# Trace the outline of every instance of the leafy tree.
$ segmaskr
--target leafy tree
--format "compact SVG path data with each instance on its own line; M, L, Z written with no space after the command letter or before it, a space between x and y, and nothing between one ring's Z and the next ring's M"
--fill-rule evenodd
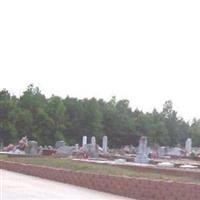
M49 117L47 112L43 109L41 108L39 109L38 109L36 114L37 118L35 120L33 130L33 135L34 137L38 142L39 140L42 145L54 145L55 143L55 133L53 132L54 130L54 121Z
M138 109L132 110L129 105L129 101L125 99L117 101L116 97L112 97L110 101L107 102L102 99L98 100L94 98L88 99L80 99L68 97L64 99L58 96L54 96L47 98L43 95L38 87L34 87L31 83L19 98L13 96L5 89L0 92L0 141L6 143L14 142L26 134L29 139L34 139L43 145L54 145L57 140L64 140L69 144L81 143L82 136L86 135L90 138L92 136L96 136L99 145L103 135L107 135L109 139L109 146L114 147L119 147L127 144L138 145L139 138L143 135L147 136L150 145L156 144L174 146L178 144L184 145L187 138L191 136L194 145L200 146L200 119L194 119L191 125L178 116L176 111L173 108L173 104L171 100L166 101L163 106L163 110L159 112L155 109L150 113L144 113Z
M64 139L65 121L64 116L65 118L65 110L66 110L62 99L61 98L56 96L52 96L49 100L48 98L48 104L47 109L48 115L53 121L53 130L52 135L54 135L54 141L58 140L62 140Z
M200 120L198 119L193 119L193 121L190 128L190 132L193 144L193 146L200 146Z
M178 138L178 123L177 112L173 110L173 106L172 101L169 100L168 102L167 100L163 106L163 110L162 113L164 117L164 119L165 125L168 131L170 140L170 145L174 146L178 144L179 143Z
M15 114L16 116L15 126L17 133L18 137L20 137L20 138L24 136L26 136L31 139L33 139L33 132L32 134L33 126L33 119L32 114L29 110L23 109L19 107L16 110Z
M16 130L14 125L15 121L15 117L13 114L16 107L15 103L14 98L11 97L8 91L4 89L5 90L0 91L0 140L5 144L7 144L13 141L16 137Z

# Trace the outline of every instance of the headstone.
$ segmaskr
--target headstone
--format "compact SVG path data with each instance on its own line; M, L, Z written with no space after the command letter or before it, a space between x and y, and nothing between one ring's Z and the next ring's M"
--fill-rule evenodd
M62 141L57 141L55 145L55 147L56 149L62 146L65 146L65 141L60 140Z
M184 151L180 148L179 147L176 147L168 149L168 154L169 156L180 157L184 155Z
M138 163L147 163L149 162L148 155L147 141L147 137L143 136L142 136L139 141L139 145L137 154L136 155L135 162Z
M2 151L4 147L3 142L0 142L0 151Z
M82 147L84 147L87 143L87 136L83 136L82 141Z
M167 147L161 146L163 147L159 147L158 150L158 157L161 157L167 155Z
M90 152L90 157L95 158L99 157L98 156L98 145L96 144L96 140L95 136L92 136L91 139L91 149L89 150Z
M186 156L190 156L192 152L192 139L190 138L188 138L185 143L185 146Z
M75 151L75 146L63 146L59 147L56 151L56 154L59 155L72 155L73 151Z
M108 140L107 136L103 136L102 146L104 154L105 153L109 152L108 151Z
M41 146L39 146L38 150L38 154L41 155L42 155L43 147Z
M96 139L93 135L91 139L91 144L95 146L96 144Z
M88 157L93 158L98 158L99 156L99 148L97 144L93 145L95 144L86 144L84 147L84 151L87 155Z
M75 144L75 151L78 152L79 150L79 144Z
M34 141L28 141L28 152L26 152L30 155L37 155L38 153L38 142Z

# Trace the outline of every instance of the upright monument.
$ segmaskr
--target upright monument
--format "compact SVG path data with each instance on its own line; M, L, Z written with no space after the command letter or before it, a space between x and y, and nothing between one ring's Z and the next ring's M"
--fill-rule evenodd
M136 155L135 162L137 163L141 163L145 164L149 162L149 159L147 153L148 155L147 142L147 137L143 136L142 136L139 141L139 145L137 154Z

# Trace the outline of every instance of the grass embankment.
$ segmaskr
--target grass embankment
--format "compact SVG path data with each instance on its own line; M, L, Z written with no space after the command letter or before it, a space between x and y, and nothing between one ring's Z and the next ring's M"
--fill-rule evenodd
M154 179L165 180L169 180L181 182L189 182L196 183L200 184L200 180L198 178L190 177L182 177L174 175L168 175L156 173L146 172L142 172L134 171L134 169L127 168L123 168L119 166L112 166L104 164L88 163L86 162L76 161L69 159L65 158L43 157L9 157L6 155L0 155L0 160L3 160L17 162L28 164L32 164L42 166L46 166L65 169L69 169L75 171L89 172L94 173L110 175L124 176L142 178Z

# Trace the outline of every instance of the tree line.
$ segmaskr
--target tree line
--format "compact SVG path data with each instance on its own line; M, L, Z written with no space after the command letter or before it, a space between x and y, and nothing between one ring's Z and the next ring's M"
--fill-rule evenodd
M22 95L18 99L15 95L11 95L6 89L0 90L0 140L5 145L16 142L17 140L26 135L29 139L38 141L40 145L54 145L57 140L65 140L67 144L71 145L77 143L81 144L82 136L86 135L89 139L92 136L96 136L97 142L101 145L101 140L104 135L108 136L110 147L119 147L125 145L138 145L138 141L141 136L147 136L150 145L158 144L162 146L165 145L169 146L184 145L186 139L189 137L193 139L193 145L197 146L200 145L200 120L194 119L191 124L183 120L184 119L177 116L177 112L173 108L172 101L169 100L164 103L162 111L158 112L155 108L152 112L145 113L137 109L133 110L130 108L128 100L119 100L118 102L114 96L107 102L102 99L90 98L92 99L82 99L72 98L68 96L64 99L54 95L49 98L42 94L38 87L34 87L33 85L29 85Z

